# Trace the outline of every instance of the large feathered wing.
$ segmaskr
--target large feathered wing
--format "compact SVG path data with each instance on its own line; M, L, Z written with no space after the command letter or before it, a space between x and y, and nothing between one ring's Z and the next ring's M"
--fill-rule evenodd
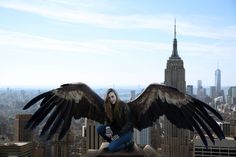
M191 131L196 130L205 145L207 146L207 141L205 137L204 132L208 135L212 142L214 143L214 139L212 135L212 131L216 134L219 139L223 139L224 135L221 129L214 119L209 115L213 115L222 121L222 116L214 109L208 105L201 101L197 99L183 93L174 88L163 85L157 84L151 84L135 99L133 101L127 102L133 114L134 127L140 130L148 127L153 125L153 124L160 116L165 115L170 122L180 128L191 130Z
M41 132L41 136L47 133L47 139L50 139L59 129L59 139L63 138L66 133L70 127L72 118L78 119L82 117L85 117L98 122L103 123L105 118L104 107L103 105L105 101L101 98L91 89L85 84L81 83L75 84L65 84L58 88L41 94L34 98L25 105L23 109L26 109L33 105L42 99L40 106L36 112L32 115L31 119L27 122L26 128L30 128L33 129L37 126L46 118L48 118Z

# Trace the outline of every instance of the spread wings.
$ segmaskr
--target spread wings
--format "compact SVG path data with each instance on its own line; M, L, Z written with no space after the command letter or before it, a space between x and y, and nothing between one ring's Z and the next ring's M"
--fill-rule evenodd
M141 130L145 128L153 125L153 124L160 116L165 115L170 122L180 128L188 129L192 131L195 129L200 136L204 144L207 146L207 141L205 137L204 132L208 135L214 144L214 139L211 132L213 132L217 135L219 139L223 139L224 135L221 129L214 119L208 113L215 115L218 119L222 120L221 115L215 110L213 108L197 99L183 93L174 88L163 85L155 84L151 84L143 91L141 95L138 96L135 100L128 102L129 107L133 113L134 125L137 129Z
M56 132L60 127L59 139L61 139L66 133L70 127L72 118L78 119L82 117L86 117L101 123L103 123L105 116L103 104L104 104L104 100L101 98L91 89L85 84L81 83L75 84L67 84L63 85L59 88L43 93L34 98L25 105L23 109L26 109L42 99L39 109L32 115L31 119L27 122L26 128L30 128L33 129L41 123L48 114L49 116L42 130L41 135L47 134L47 139L50 139Z

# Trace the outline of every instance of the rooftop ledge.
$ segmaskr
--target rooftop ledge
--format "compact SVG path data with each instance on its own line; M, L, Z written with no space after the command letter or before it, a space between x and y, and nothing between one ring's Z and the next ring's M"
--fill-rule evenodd
M106 147L107 147L108 143L107 142L103 142L100 147L99 149L89 149L85 155L84 157L160 157L160 156L155 149L148 145L145 146L144 149L139 148L136 143L134 146L134 149L130 152L123 150L116 152L106 152L102 149Z

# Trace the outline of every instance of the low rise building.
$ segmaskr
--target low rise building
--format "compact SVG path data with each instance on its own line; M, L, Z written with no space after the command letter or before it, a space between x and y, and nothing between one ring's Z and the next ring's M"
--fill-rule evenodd
M33 149L32 142L7 142L9 143L4 143L0 144L0 157L33 157Z
M208 148L206 148L199 137L197 136L195 140L194 138L194 146L193 155L195 157L236 157L236 141L234 138L226 137L227 138L222 140L216 139L215 140L215 144L212 143L209 138L207 138L208 146Z

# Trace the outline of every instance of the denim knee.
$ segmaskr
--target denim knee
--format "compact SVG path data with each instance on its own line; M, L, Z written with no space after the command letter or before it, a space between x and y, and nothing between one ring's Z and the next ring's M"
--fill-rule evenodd
M104 127L106 126L103 125L101 125L97 127L96 130L98 134L100 134L104 132Z
M110 150L108 151L115 152L117 151L117 145L113 144L109 144L108 149Z

